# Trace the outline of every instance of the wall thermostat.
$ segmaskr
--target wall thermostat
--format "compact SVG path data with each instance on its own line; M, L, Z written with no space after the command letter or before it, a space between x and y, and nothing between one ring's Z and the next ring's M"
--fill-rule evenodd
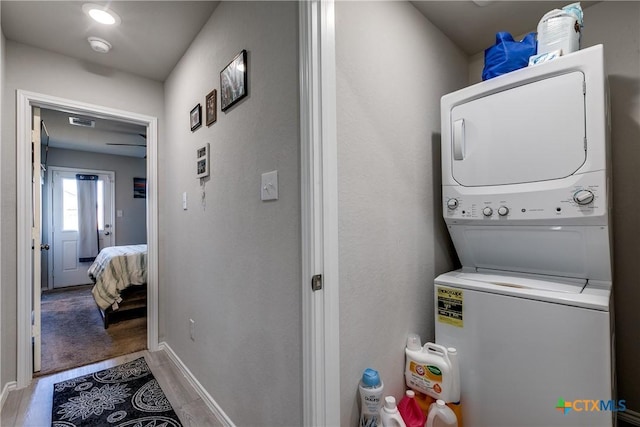
M210 167L209 154L210 145L211 144L207 143L201 147L196 150L196 162L197 178L203 178L209 176Z

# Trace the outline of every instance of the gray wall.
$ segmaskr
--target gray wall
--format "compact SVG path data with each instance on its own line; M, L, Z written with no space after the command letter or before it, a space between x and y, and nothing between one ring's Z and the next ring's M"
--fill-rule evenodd
M467 57L408 2L337 2L336 7L337 114L338 138L340 279L340 330L341 426L357 425L358 382L364 369L370 367L378 369L385 384L385 393L400 398L404 392L404 349L407 332L418 332L424 341L434 339L433 300L433 280L437 274L453 269L455 257L441 215L440 164L440 96L467 85Z
M163 338L236 425L302 425L301 264L298 87L297 2L221 2L165 83L166 144L160 147L161 166L160 249L160 314ZM224 114L218 109L217 123L191 132L189 128L189 112L198 102L204 106L205 95L215 88L220 92L219 73L242 48L248 51L249 96ZM211 176L204 184L206 207L200 203L202 189L195 175L195 149L208 141L211 148ZM273 170L279 173L279 200L265 203L260 200L261 174ZM189 337L189 319L195 320L195 341ZM188 194L188 210L182 210L182 192Z
M640 299L640 288L637 277L638 255L637 245L640 240L640 224L637 219L640 206L637 185L640 180L640 170L638 163L640 156L640 70L640 2L606 1L592 6L584 10L585 22L581 44L582 48L600 44L604 45L605 69L609 79L611 107L611 130L613 201L614 275L614 295L616 331L616 363L619 399L627 399L627 408L640 413L640 366L637 362L640 356L640 342L637 335L637 330L640 323L640 312L637 308L637 303ZM483 53L473 56L469 69L471 84L480 81L483 64Z
M164 98L163 87L161 83L104 67L94 66L72 58L13 42L6 41L6 80L4 96L3 125L1 131L2 143L0 154L1 205L0 214L2 218L0 231L1 257L2 347L1 386L16 379L16 282L17 278L16 263L16 205L17 201L16 186L16 90L20 89L138 113L158 117L159 121L159 146L163 143L162 131Z
M627 400L627 407L640 414L640 342L638 338L640 289L638 278L638 243L640 239L640 223L637 216L640 211L640 196L638 190L640 179L640 39L640 2L611 2L607 1L586 9L582 46L586 47L600 43L604 45L605 69L609 77L611 108L611 129L613 197L614 281L614 299L616 320L616 353L618 389L618 398Z
M113 171L115 175L115 202L114 211L123 210L123 217L114 217L115 235L115 245L125 245L146 243L146 199L133 199L133 177L146 178L146 159L54 148L49 147L47 158L47 167L56 166L83 169ZM42 219L42 225L43 243L53 243L48 239L49 233L48 221L51 215L49 195L50 187L47 174L44 173L45 183L43 188ZM43 289L49 288L48 277L48 252L42 251L42 270L41 285Z
M74 167L80 168L113 171L115 172L115 205L114 210L123 210L123 216L114 218L116 230L116 245L145 244L147 239L146 231L146 199L133 198L133 177L146 178L146 160L139 158L102 154L71 150L50 148L48 156L48 166Z

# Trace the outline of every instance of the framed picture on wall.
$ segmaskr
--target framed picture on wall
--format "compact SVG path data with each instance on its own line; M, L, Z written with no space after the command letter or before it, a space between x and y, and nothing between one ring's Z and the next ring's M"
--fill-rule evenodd
M198 104L191 110L190 115L190 125L192 133L194 131L201 126L201 104Z
M138 178L134 177L133 180L133 197L136 198L146 198L146 189L147 187L146 178Z
M220 72L221 104L221 110L225 111L235 104L247 95L248 91L247 82L247 51L243 50Z
M205 107L206 113L206 125L209 126L216 122L217 118L217 105L216 101L217 95L217 90L215 89L209 93L206 97Z

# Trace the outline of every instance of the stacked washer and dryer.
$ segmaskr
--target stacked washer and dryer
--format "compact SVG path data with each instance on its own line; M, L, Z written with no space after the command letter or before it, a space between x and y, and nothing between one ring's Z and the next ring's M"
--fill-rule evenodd
M465 427L500 427L613 426L615 422L613 348L611 207L607 86L603 62L603 47L599 45L564 56L548 63L515 71L442 97L442 127L443 215L463 268L435 278L436 342L459 350L463 418Z

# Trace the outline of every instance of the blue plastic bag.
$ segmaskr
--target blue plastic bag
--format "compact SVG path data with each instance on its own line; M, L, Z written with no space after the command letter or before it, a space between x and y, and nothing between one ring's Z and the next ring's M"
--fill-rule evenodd
M510 33L506 32L498 32L496 35L496 43L485 50L485 63L482 75L482 80L487 80L495 77L528 66L529 57L535 55L537 49L536 32L528 33L522 41L515 41Z

